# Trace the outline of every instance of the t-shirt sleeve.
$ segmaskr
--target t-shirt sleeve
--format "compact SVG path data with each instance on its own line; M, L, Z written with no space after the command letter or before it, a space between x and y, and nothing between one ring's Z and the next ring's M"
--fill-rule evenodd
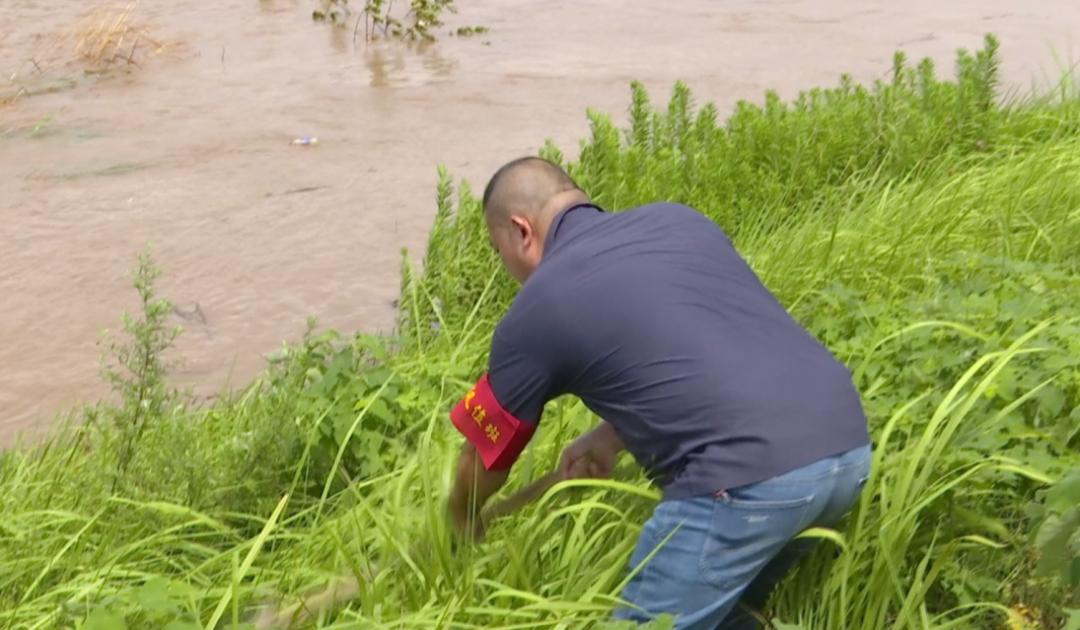
M545 403L560 393L555 385L558 379L552 368L552 361L544 357L544 350L551 350L525 328L519 328L524 334L516 334L514 328L507 332L505 325L499 325L493 335L489 356L489 368L480 379L464 396L450 414L452 423L474 447L488 470L504 470L513 465L538 428ZM518 323L512 321L511 326L518 328Z
M521 343L511 339L505 331L497 329L492 339L490 352L488 377L493 394L505 411L521 421L537 425L540 421L545 404L557 395L555 384L556 377L551 368L537 357L522 350Z

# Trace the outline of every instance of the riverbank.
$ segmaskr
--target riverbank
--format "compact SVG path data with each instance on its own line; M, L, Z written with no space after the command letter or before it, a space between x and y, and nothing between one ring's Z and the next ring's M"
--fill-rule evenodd
M873 87L851 83L807 93L791 105L771 94L722 120L713 104L694 107L691 88L677 83L665 108L656 112L644 87L635 85L625 131L597 110L590 113L591 133L569 170L600 204L614 211L657 198L687 202L721 224L782 303L851 368L870 415L876 448L874 472L857 512L819 550L776 598L772 618L807 629L998 628L1025 610L1045 628L1061 628L1068 609L1080 607L1069 585L1052 575L1072 558L1065 542L1071 517L1045 519L1080 502L1060 480L1080 464L1073 448L1080 382L1076 295L1080 280L1080 94L1072 81L1050 96L1002 104L996 40L988 39L986 49L959 58L957 80L947 82L927 61L917 66L898 55L895 73ZM59 433L45 449L13 449L0 456L0 620L9 628L73 628L89 616L98 629L237 627L273 590L296 594L343 570L363 575L370 564L407 559L363 584L360 601L320 622L320 628L389 627L579 628L607 616L638 531L658 496L628 461L611 482L566 485L493 529L484 545L453 552L441 512L459 439L445 415L485 366L488 335L516 289L487 245L476 197L443 170L421 275L403 256L398 324L393 339L321 332L285 349L259 380L209 405L189 407L165 380L170 305L145 292L143 316L131 322L130 372L116 383L123 405L86 408L81 425ZM595 420L578 401L552 402L544 426L511 478L515 488L555 465L561 444ZM140 277L155 280L149 259ZM551 143L541 153L562 159Z

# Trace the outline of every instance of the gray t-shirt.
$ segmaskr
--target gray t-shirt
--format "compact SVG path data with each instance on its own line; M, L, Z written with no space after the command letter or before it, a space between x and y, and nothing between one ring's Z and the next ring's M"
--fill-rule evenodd
M539 424L546 401L570 393L614 427L630 453L670 499L711 493L760 481L869 442L867 422L849 370L795 320L758 279L719 226L694 209L677 203L655 203L612 214L592 205L575 205L556 216L546 239L543 260L523 286L492 337L488 376L492 392L502 407L521 421Z

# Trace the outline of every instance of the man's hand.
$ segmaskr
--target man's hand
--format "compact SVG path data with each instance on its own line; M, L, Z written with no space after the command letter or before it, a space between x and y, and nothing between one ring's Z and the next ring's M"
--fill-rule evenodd
M564 449L559 466L563 479L606 478L611 476L619 454L625 447L609 423L603 421L599 426L577 439Z
M469 542L477 542L482 541L486 533L486 525L483 521L480 511L471 510L458 504L452 498L448 511L456 535Z

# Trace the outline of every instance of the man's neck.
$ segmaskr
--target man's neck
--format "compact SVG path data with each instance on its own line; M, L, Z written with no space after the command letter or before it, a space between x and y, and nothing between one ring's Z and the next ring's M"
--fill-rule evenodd
M537 226L537 236L540 243L546 243L548 234L554 219L559 213L575 205L591 203L589 197L579 190L567 190L554 195L546 201L539 215L540 219Z

